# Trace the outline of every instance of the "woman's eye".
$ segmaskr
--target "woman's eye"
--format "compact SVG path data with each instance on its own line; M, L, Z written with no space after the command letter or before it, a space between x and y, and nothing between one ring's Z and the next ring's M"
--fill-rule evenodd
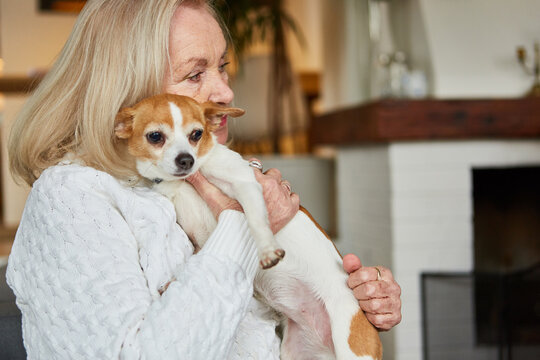
M203 133L203 131L199 129L200 130L194 130L190 135L189 139L194 142L198 142L201 138Z
M151 132L146 135L146 137L150 143L154 144L158 144L164 141L164 136L159 132Z
M199 72L194 75L189 77L188 76L188 80L192 81L193 82L199 82L201 79L202 72Z
M231 63L229 62L225 62L225 63L219 66L219 70L220 72L224 72L226 71L226 67Z

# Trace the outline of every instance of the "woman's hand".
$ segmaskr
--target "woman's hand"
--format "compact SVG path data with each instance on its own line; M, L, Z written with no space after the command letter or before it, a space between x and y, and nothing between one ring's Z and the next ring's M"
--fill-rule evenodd
M350 254L343 257L343 268L349 274L348 285L352 290L362 309L366 314L367 319L376 327L385 332L401 322L401 288L394 279L390 270L384 267L363 267L360 260L356 255Z
M270 169L264 173L257 169L253 169L256 179L262 186L264 199L267 209L271 229L274 234L283 228L294 216L298 212L300 200L298 195L291 192L290 184L281 178L281 173L276 169ZM229 209L243 211L242 207L236 200L232 199L226 195L219 189L208 181L199 171L185 179L192 184L199 194L208 205L214 216L217 219L222 211Z
M272 168L263 173L261 169L253 168L256 180L260 183L263 189L263 195L267 208L271 230L275 234L285 226L295 215L298 211L300 202L298 195L292 192L290 184L285 180L283 180L279 170ZM255 158L249 161L257 161Z
M235 200L227 196L219 189L208 181L200 172L197 172L185 179L193 186L204 201L206 202L215 218L217 219L222 211L230 209L243 212L241 205Z

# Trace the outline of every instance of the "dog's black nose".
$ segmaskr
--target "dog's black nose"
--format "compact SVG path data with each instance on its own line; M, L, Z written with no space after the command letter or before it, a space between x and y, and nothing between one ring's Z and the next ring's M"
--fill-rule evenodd
M191 169L194 163L194 158L189 154L184 153L179 155L178 155L175 160L176 165L177 165L180 170L187 170Z

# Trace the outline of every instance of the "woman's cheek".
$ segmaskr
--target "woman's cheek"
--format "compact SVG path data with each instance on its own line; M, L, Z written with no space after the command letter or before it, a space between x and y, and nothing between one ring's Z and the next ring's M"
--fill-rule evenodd
M193 98L199 102L201 102L200 97L199 91L199 87L190 85L186 85L186 82L182 82L176 84L166 85L163 92L177 95L188 96L192 98Z

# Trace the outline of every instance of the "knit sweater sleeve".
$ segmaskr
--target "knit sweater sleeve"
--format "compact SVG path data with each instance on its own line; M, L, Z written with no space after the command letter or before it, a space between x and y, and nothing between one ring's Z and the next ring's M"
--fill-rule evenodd
M231 211L223 213L206 249L195 255L187 254L171 275L174 280L160 296L149 287L149 281L141 264L141 250L128 223L129 212L141 205L118 200L119 194L110 195L99 180L97 185L79 184L63 177L43 180L35 185L28 199L8 265L8 281L17 296L17 302L23 314L23 329L25 345L29 358L82 359L94 358L157 359L222 359L226 358L252 295L252 283L257 264L255 248L242 214ZM172 240L185 241L185 237ZM148 212L155 210L149 205Z
M176 271L176 280L171 283L158 301L152 302L149 306L143 305L140 310L139 319L125 338L122 347L121 358L126 359L142 358L149 359L225 359L230 350L239 325L246 313L248 303L252 293L252 283L257 261L251 261L256 258L251 243L247 246L229 240L240 235L249 237L247 224L240 213L231 211L220 216L218 226L208 241L209 248L192 257ZM249 259L249 263L245 265L248 271L242 270L242 264L228 263L235 259L243 263L245 258Z

